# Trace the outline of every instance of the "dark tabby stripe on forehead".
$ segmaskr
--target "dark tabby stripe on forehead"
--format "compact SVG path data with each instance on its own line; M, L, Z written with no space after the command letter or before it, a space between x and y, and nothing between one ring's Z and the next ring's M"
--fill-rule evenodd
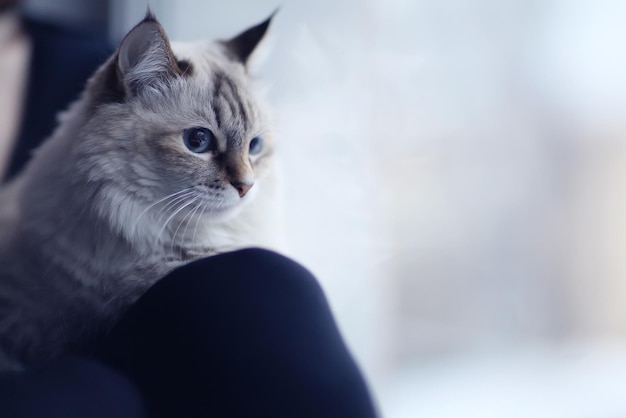
M213 110L218 126L222 125L223 115L220 115L223 102L227 102L226 103L234 120L230 123L235 123L237 119L242 125L244 130L248 129L251 123L249 113L236 85L231 78L222 72L215 72L213 75Z

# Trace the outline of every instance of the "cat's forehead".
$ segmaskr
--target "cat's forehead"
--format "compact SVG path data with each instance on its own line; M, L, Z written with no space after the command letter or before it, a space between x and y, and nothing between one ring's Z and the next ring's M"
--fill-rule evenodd
M242 65L233 61L227 57L223 49L217 42L209 41L200 41L196 42L173 42L171 46L175 56L178 61L183 61L190 66L188 75L195 79L200 83L205 82L211 84L214 80L215 74L228 74L228 77L235 82L241 83L245 82L245 71Z
M199 110L212 125L222 130L231 132L232 136L237 136L247 132L258 131L262 129L263 121L262 112L252 91L244 66L240 63L234 61L228 56L218 43L205 41L190 43L172 43L172 51L182 70L187 73L179 80L188 86L180 90L184 108L188 103L201 104ZM184 101L184 97L192 98Z

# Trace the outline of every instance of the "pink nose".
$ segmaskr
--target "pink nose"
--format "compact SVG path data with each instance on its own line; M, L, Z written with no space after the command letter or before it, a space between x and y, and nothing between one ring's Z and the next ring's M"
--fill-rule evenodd
M231 181L231 185L237 190L241 198L243 198L248 192L252 187L254 184L254 182L247 182L239 181L233 180L235 181Z

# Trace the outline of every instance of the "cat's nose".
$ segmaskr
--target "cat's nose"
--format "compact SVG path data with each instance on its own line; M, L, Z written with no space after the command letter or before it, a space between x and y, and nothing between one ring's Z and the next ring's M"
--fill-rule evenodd
M231 180L231 185L237 190L241 198L243 198L248 192L252 187L254 184L254 182L248 181L243 181L233 180L232 182Z

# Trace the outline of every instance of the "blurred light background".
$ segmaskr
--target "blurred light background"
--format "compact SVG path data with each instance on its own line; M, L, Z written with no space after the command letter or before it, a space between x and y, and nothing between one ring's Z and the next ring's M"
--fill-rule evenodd
M256 72L271 84L269 99L275 110L284 183L284 227L288 253L308 266L321 280L349 344L368 377L383 416L390 418L526 417L541 418L626 418L626 2L621 0L228 0L151 0L151 5L172 39L225 38L261 20L281 5L267 43L272 51ZM146 1L26 0L29 11L71 24L109 32L115 42L145 13Z

